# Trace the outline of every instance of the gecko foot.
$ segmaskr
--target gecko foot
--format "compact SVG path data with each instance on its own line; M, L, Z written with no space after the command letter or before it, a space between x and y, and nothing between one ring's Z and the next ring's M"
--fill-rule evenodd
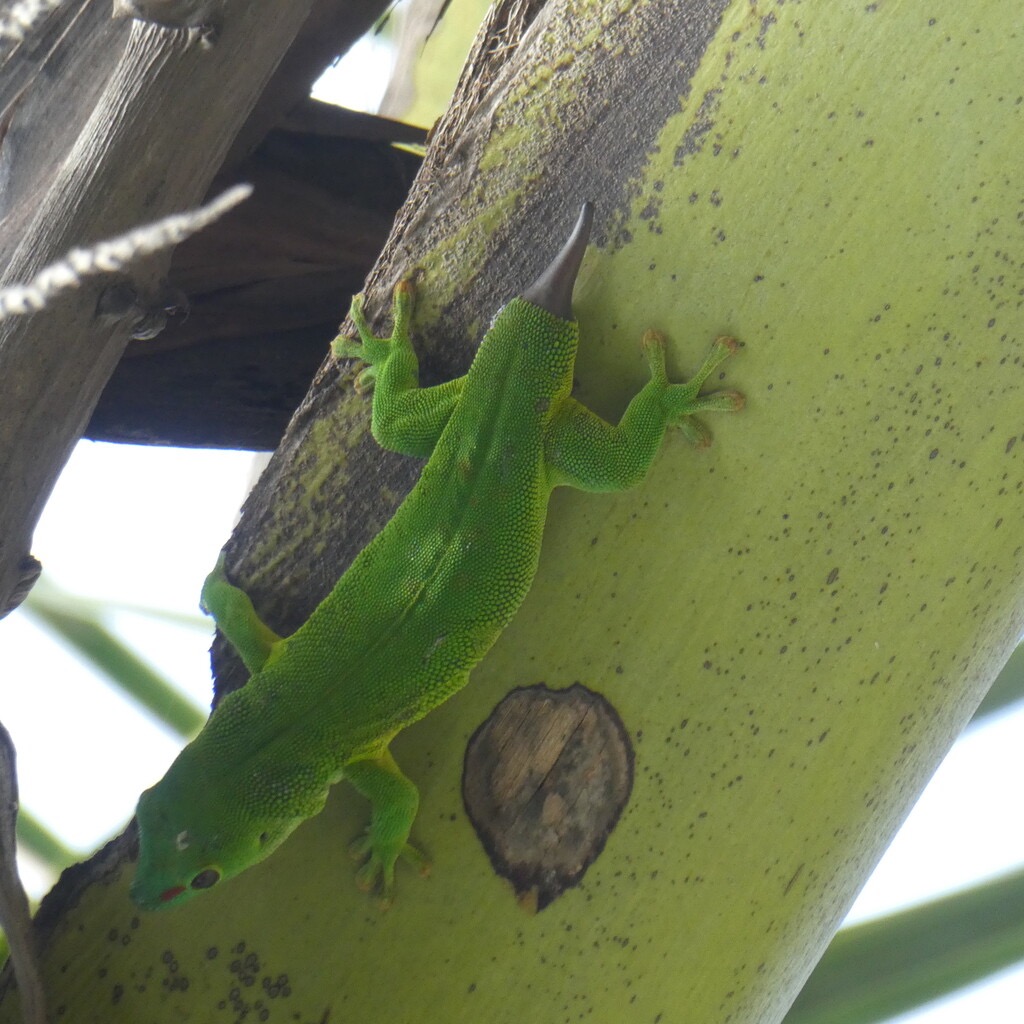
M687 441L698 448L708 447L712 439L711 432L695 414L710 412L730 412L742 409L746 398L735 390L721 390L702 395L701 389L717 368L740 348L738 342L730 337L720 337L713 343L697 373L689 380L681 384L668 383L665 365L665 353L666 339L659 331L647 330L642 337L642 346L649 364L652 380L664 386L663 398L670 423L679 427Z
M349 313L358 333L358 340L338 335L331 344L332 352L336 359L351 358L360 360L365 366L355 377L355 390L360 394L371 390L376 381L378 367L387 360L396 346L408 345L408 324L414 300L414 287L411 281L402 280L395 287L392 307L393 323L392 334L388 337L379 337L373 334L366 319L363 307L365 297L361 292L353 297Z
M396 861L400 858L411 864L423 878L430 876L431 864L425 854L412 844L407 841L396 854L381 852L376 848L369 827L366 833L351 843L349 849L352 860L365 861L356 873L356 884L361 891L377 894L381 910L388 910L394 901L394 868Z

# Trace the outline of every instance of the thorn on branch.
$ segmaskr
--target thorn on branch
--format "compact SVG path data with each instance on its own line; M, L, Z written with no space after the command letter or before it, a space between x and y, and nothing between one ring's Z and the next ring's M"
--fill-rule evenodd
M122 271L138 259L178 244L218 219L249 196L253 190L251 185L241 184L230 188L206 205L195 210L171 215L90 247L72 249L65 258L46 267L29 282L0 288L0 321L12 316L41 311L63 292L80 287L86 277Z

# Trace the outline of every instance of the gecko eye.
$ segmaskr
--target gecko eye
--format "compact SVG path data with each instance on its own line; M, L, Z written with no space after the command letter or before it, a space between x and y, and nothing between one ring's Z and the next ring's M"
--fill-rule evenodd
M220 872L212 868L207 868L197 874L191 881L191 888L198 890L207 889L215 885L220 879Z

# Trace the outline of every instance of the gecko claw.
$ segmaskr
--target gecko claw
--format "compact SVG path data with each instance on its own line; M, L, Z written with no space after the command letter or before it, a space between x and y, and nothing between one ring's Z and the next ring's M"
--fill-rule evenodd
M339 334L331 343L331 350L335 360L355 359L364 364L353 380L356 394L367 393L374 389L380 367L386 362L394 349L396 340L406 338L415 292L412 281L402 280L395 286L392 305L393 327L390 337L378 337L372 333L364 313L364 293L357 293L352 299L349 314L359 337L354 339Z
M431 863L424 853L412 844L406 842L397 853L380 852L375 845L371 832L368 828L366 833L352 842L349 847L350 856L357 861L366 860L355 873L356 886L359 890L371 894L377 894L381 910L387 910L394 902L394 867L399 858L407 862L416 869L420 877L427 878L431 870Z
M660 332L650 329L642 335L641 345L648 362L652 379L662 390L662 399L669 423L676 425L690 444L699 449L707 448L712 443L712 434L696 415L709 412L729 412L741 410L745 404L745 397L734 389L701 394L702 387L722 363L739 349L739 343L732 337L722 336L715 340L696 374L682 385L669 383L666 372L665 355L667 340Z

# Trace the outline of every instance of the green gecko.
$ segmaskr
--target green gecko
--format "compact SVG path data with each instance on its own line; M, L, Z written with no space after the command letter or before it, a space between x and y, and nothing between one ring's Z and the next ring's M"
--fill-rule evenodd
M567 243L535 283L498 312L466 375L438 386L419 388L417 358L408 336L413 287L404 281L395 288L391 337L374 337L356 295L350 311L360 339L335 338L333 354L365 362L356 387L373 387L372 433L382 447L428 459L418 482L379 534L365 548L301 628L282 639L259 620L247 595L227 581L222 557L203 587L202 603L252 673L246 686L224 697L199 735L182 751L161 781L141 795L137 810L140 850L131 896L144 909L176 906L269 856L303 820L320 812L331 786L345 777L371 802L370 825L353 846L359 887L379 892L385 905L393 896L395 862L401 857L425 872L428 861L408 839L418 806L418 789L400 772L388 749L394 735L458 692L524 600L535 575L550 492L558 485L596 492L629 489L645 478L669 425L678 425L692 442L706 445L711 437L693 414L741 409L743 396L730 391L699 395L704 383L737 346L731 338L716 341L697 374L686 384L671 384L666 377L663 336L650 330L642 338L651 377L614 427L570 396L579 331L571 309L572 291L589 236L593 207L587 202Z

